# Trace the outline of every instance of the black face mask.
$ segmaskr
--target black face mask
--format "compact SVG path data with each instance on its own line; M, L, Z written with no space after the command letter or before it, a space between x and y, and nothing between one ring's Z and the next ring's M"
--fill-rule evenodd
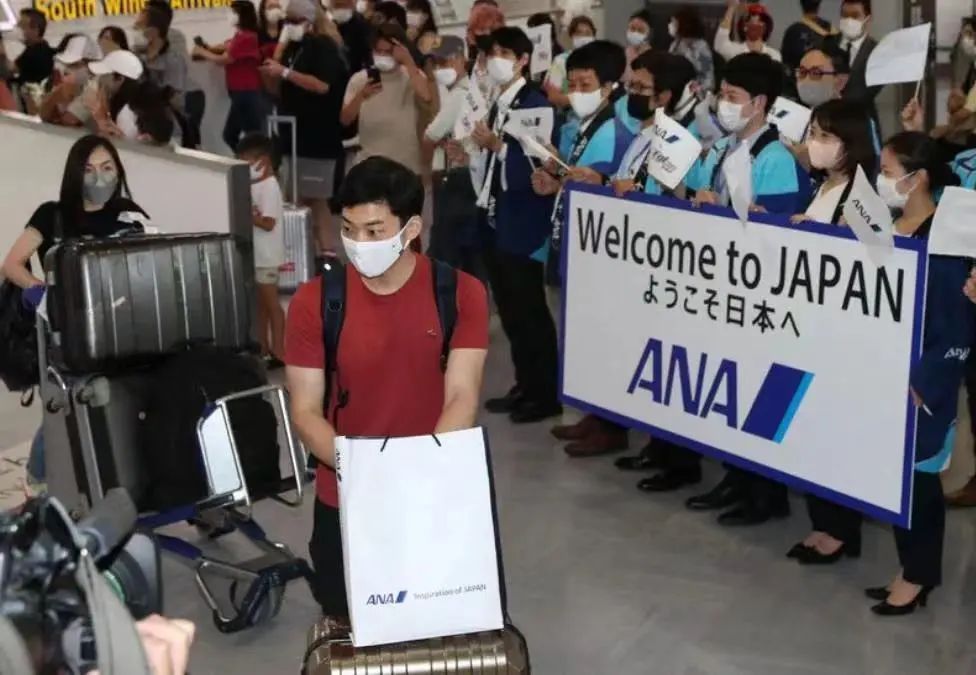
M491 49L493 45L492 40L490 35L479 35L475 37L475 42L476 46L480 52L487 54Z
M641 121L645 121L651 118L654 114L655 110L652 106L652 97L648 95L641 95L629 94L628 99L627 108L628 114L632 117Z

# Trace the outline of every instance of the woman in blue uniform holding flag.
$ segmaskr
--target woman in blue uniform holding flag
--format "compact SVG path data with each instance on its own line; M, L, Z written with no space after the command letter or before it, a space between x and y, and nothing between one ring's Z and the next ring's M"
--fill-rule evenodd
M974 334L974 309L960 289L965 284L972 261L961 257L929 255L922 353L910 376L910 394L918 411L911 529L893 528L901 570L890 584L865 590L868 598L879 602L871 608L879 616L907 615L925 605L930 592L941 583L945 520L945 506L939 474L947 466L954 439L958 393ZM936 209L935 196L946 186L959 184L937 142L920 132L903 132L891 138L882 150L878 192L892 210L901 213L895 223L895 235L927 240Z

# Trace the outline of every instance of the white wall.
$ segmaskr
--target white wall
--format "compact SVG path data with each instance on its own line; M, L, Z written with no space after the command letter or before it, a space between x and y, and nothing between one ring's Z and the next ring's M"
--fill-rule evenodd
M118 146L134 199L150 216L154 226L168 233L187 232L233 232L251 241L250 193L249 175L245 164L205 153L187 151L177 152L122 142ZM0 201L3 205L3 218L0 222L0 256L6 253L40 203L58 198L63 170L68 150L82 132L36 122L0 113L0 136L3 140L4 161L0 166Z

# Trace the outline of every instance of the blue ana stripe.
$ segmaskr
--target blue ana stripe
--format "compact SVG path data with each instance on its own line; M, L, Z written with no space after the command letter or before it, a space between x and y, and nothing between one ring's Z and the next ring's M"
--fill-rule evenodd
M771 441L775 440L783 421L786 416L807 373L797 369L774 362L770 367L764 379L743 425L742 431Z
M794 417L813 379L813 374L808 372L804 374L799 386L778 428L774 438L776 443L781 443L792 423Z

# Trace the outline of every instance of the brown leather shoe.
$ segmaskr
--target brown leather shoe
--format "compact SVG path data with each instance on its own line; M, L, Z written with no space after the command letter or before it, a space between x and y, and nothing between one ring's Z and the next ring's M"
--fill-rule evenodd
M570 443L564 449L567 455L574 458L595 457L627 450L629 446L629 436L627 431L615 431L609 432L601 430L581 440Z
M569 425L561 425L553 427L550 432L555 438L561 441L580 441L586 439L591 435L602 431L602 425L600 419L593 415L587 415L575 424Z
M946 496L946 503L949 507L958 508L969 508L976 507L976 477L975 475L964 487Z

